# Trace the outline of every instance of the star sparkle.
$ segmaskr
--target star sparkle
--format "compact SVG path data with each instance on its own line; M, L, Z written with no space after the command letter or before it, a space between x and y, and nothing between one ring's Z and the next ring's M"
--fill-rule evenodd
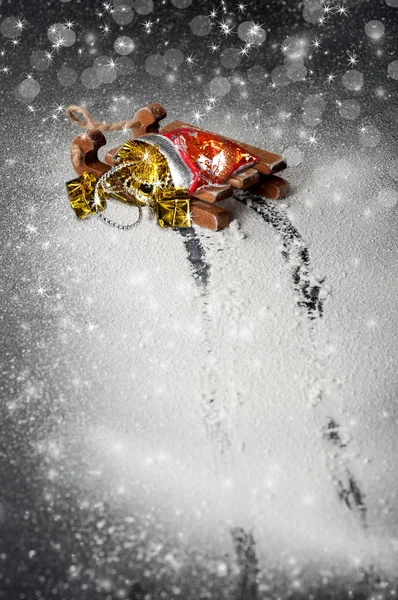
M112 3L110 2L103 2L102 5L104 11L108 13L112 13L113 11Z
M117 70L118 68L117 60L115 60L111 57L110 57L107 62L106 67L111 71Z
M262 25L258 23L253 23L253 25L249 28L248 35L253 38L254 38L258 35L262 28Z
M190 55L186 57L185 61L191 66L195 64L196 62L192 55Z
M142 25L145 30L147 34L150 34L152 31L152 27L153 29L154 22L153 22L149 19L142 24Z
M36 294L41 297L48 297L47 290L48 292L48 289L44 287L44 286L40 284L38 288L36 290Z
M18 18L15 24L15 28L19 31L17 32L22 32L26 27L26 23L25 19Z
M339 15L343 15L347 17L348 17L348 9L344 6L340 6L338 7L337 8L337 12Z
M222 34L226 36L231 35L233 30L233 27L223 20L219 22L219 27L221 31Z
M243 46L241 48L237 53L243 56L247 56L249 53L254 44L252 44L254 43L249 41Z
M58 50L62 47L65 46L65 39L60 36L54 43L53 41L52 47L54 50Z
M321 44L318 38L316 37L315 37L311 44L312 47L316 49L320 48Z
M348 57L348 62L349 66L353 67L354 66L358 63L358 59L357 56L353 50L353 52L347 51Z
M89 331L87 332L92 333L98 330L99 326L99 324L94 322L88 321L88 322L86 326L86 331Z
M213 8L209 14L210 19L214 20L218 14L217 10L216 10L213 5Z
M195 111L192 116L194 121L197 123L198 123L204 120L203 119L204 115L198 111Z
M106 35L111 31L111 27L109 23L105 22L104 24L99 27L99 28L105 36Z

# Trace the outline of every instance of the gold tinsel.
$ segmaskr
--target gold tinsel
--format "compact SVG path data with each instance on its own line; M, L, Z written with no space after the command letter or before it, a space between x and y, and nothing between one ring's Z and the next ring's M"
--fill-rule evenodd
M129 173L124 181L124 185L135 198L141 203L154 205L159 200L164 190L173 187L172 179L167 160L157 148L143 141L137 140L131 140L124 144L115 156L114 159L116 165L127 163L129 164Z

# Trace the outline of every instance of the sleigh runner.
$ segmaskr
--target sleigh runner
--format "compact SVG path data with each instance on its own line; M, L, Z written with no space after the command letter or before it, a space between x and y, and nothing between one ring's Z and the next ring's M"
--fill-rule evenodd
M276 174L285 169L286 164L282 156L229 138L180 121L173 121L160 129L160 123L166 116L166 110L159 104L152 104L137 111L132 123L132 140L121 146L108 151L103 162L98 159L98 150L106 144L106 139L101 130L89 128L84 134L76 137L73 141L71 155L73 166L78 176L93 177L91 184L94 185L95 178L99 178L117 168L121 161L121 156L128 160L128 150L135 147L142 141L156 145L158 141L168 137L172 138L184 131L192 135L196 131L199 137L213 136L233 149L235 144L243 153L241 163L248 161L248 166L243 165L223 181L215 185L203 185L190 191L180 189L173 200L173 192L168 192L163 203L158 204L165 214L166 225L176 227L189 225L191 221L200 226L216 231L227 227L230 221L229 212L216 203L232 196L235 190L249 190L254 194L265 198L276 199L284 198L290 189L287 181ZM71 204L78 216L82 218L94 212L90 206L82 205L76 201L74 205L69 192ZM189 222L180 217L176 219L176 206L184 208L189 205ZM129 202L128 193L126 197L119 197L122 201ZM175 207L170 218L170 206Z

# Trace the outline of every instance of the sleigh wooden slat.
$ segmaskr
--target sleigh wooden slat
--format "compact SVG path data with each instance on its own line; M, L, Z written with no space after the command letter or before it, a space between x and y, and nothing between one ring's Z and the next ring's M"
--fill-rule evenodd
M249 167L242 171L230 177L227 181L233 188L240 189L247 189L260 182L260 175L258 170Z
M222 230L228 226L230 221L229 213L227 211L220 207L198 199L194 198L191 201L191 216L194 223L200 226L216 231Z
M221 186L214 186L216 187L209 186L202 188L196 192L192 194L192 197L202 200L209 203L213 204L220 201L225 199L233 195L233 187L230 185L225 185Z
M272 175L273 176L262 177L257 185L253 186L250 191L254 194L260 195L265 198L276 200L281 199L289 193L290 189L290 184L284 179L278 176Z

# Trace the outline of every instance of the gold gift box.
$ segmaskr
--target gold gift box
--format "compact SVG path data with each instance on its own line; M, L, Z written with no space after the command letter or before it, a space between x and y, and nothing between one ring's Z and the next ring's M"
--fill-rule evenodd
M160 198L158 198L156 203L158 223L161 227L182 228L191 227L190 202L190 195L186 190L177 188L163 192Z
M94 197L95 187L98 179L96 175L92 173L84 172L81 176L66 183L67 191L70 205L79 219L83 219L99 211L103 211L106 206L105 201L102 201L95 207Z

